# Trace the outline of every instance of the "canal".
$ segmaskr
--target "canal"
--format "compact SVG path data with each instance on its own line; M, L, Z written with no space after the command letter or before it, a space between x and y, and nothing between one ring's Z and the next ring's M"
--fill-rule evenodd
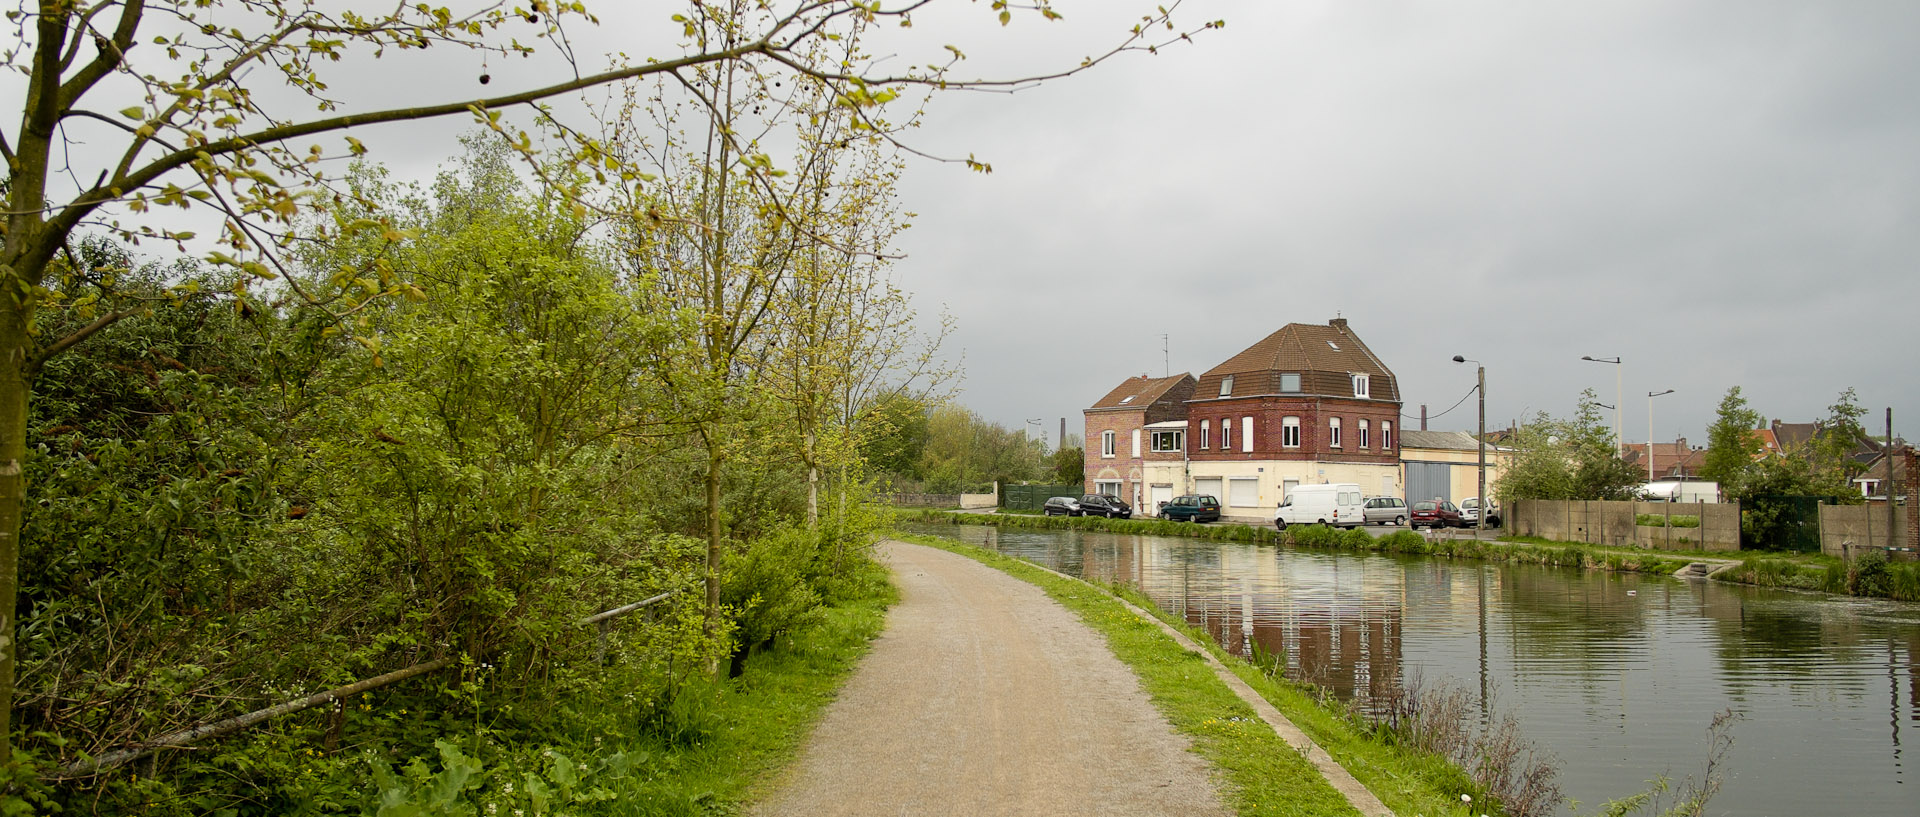
M1397 556L1330 552L1164 537L957 525L908 525L907 530L956 538L1080 577L1134 585L1162 607L1213 633L1227 650L1244 655L1254 644L1285 659L1288 676L1321 685L1362 706L1408 679L1461 686L1474 694L1482 719L1511 714L1528 737L1557 758L1562 789L1590 815L1607 799L1630 795L1664 772L1677 780L1702 772L1710 720L1723 708L1738 712L1724 786L1709 809L1719 815L1918 815L1920 806L1910 744L1920 737L1920 605L1763 589L1671 577Z

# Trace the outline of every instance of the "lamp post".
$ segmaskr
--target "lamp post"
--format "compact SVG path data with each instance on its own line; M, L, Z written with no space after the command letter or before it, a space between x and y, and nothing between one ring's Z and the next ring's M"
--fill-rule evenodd
M1623 402L1622 358L1617 356L1608 358L1600 358L1589 356L1582 356L1580 360L1593 362L1610 363L1616 367L1616 403L1614 407L1616 414L1615 422L1616 432L1616 452L1623 453L1624 447L1623 426L1620 406Z
M1479 399L1478 468L1478 498L1479 506L1476 513L1476 536L1484 530L1485 520L1490 504L1486 489L1485 395L1484 365L1480 361L1468 359L1456 354L1452 360L1457 363L1473 362L1477 369L1477 382L1476 389Z
M1655 479L1654 462L1654 449L1653 398L1673 393L1673 388L1664 391L1648 393L1649 409L1649 438L1647 451L1648 467L1648 481L1650 485Z
M1047 447L1043 424L1044 418L1038 419L1027 419L1026 423L1035 427L1041 446L1042 453L1046 453Z

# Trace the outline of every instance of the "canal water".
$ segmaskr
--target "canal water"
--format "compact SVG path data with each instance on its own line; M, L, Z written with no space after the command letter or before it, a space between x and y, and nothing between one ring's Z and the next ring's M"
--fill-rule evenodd
M1402 682L1448 683L1471 691L1483 718L1513 715L1526 736L1557 758L1563 792L1590 815L1605 801L1641 791L1658 774L1680 779L1702 772L1709 723L1720 709L1738 712L1723 788L1708 809L1718 815L1920 815L1915 749L1920 747L1920 605L1744 587L1671 577L1397 556L1330 552L1174 538L958 525L909 525L908 530L956 538L1080 577L1134 585L1162 607L1211 632L1230 651L1245 654L1254 644L1285 658L1288 676L1321 685L1363 706Z

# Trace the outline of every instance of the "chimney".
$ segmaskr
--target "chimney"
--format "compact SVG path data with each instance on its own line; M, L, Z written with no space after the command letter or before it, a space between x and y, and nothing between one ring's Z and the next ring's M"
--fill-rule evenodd
M1337 317L1329 321L1329 325L1334 328L1343 332L1347 332L1347 320L1343 317Z
M1426 404L1422 404L1420 408L1420 430L1424 432L1428 430L1427 424L1428 416L1428 408Z
M1679 437L1677 441L1677 449L1681 451L1688 450L1688 445L1685 437Z

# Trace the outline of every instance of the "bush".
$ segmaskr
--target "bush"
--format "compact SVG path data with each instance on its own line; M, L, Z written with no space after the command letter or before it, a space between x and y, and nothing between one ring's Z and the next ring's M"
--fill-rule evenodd
M770 643L776 636L819 620L821 600L813 585L822 572L820 536L806 529L786 529L728 553L724 561L720 594L721 603L734 612L737 630L734 650L735 676L747 651Z
M1669 516L1658 514L1637 514L1636 519L1636 524L1641 526L1687 528L1699 528L1701 519L1695 515L1679 515Z

